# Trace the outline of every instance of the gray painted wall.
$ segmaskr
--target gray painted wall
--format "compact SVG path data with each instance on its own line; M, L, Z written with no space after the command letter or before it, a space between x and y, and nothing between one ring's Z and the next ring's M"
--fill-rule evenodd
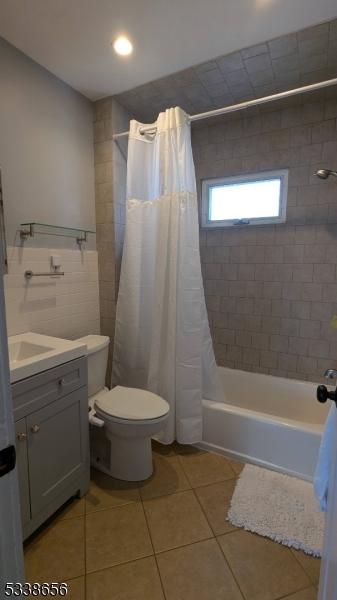
M0 37L0 159L4 196L7 244L12 245L20 243L16 230L19 223L27 221L38 221L53 224L95 229L93 135L93 117L92 104L86 99L5 41ZM44 247L76 247L74 240L47 236L37 236L32 242L27 240L26 244ZM90 242L86 247L95 248L95 236L90 236Z

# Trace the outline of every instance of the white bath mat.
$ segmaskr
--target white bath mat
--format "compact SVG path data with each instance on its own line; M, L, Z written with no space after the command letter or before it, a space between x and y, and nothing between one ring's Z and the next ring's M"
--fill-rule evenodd
M228 514L228 520L234 525L267 537L284 545L298 549L315 556L321 556L323 543L324 523L325 519L314 496L313 487L311 483L286 475L252 465L246 465L242 471L234 492Z

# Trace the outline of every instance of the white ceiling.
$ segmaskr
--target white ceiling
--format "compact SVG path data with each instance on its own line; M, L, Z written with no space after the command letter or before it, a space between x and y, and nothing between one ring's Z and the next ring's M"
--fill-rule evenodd
M92 100L111 94L116 94L207 60L332 18L337 16L336 0L24 0L0 0L0 35L56 75ZM110 48L110 39L121 33L127 33L134 43L134 54L127 58L117 57Z

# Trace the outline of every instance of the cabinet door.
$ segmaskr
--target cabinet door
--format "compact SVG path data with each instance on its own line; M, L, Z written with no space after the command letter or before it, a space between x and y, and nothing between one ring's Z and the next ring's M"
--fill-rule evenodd
M72 485L73 480L88 468L87 457L88 437L87 439L88 425L87 387L85 387L42 409L33 413L27 417L28 451L31 502L32 518L36 515L68 487Z
M18 479L19 483L20 499L21 513L22 525L25 526L30 520L30 505L29 482L28 462L27 445L27 432L26 419L24 418L15 423L16 443L17 467Z

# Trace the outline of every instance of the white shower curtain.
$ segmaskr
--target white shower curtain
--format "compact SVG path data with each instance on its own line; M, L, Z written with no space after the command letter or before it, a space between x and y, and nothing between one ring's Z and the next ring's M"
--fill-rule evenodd
M170 443L175 439L182 443L194 443L202 440L202 397L216 400L217 388L216 366L208 323L200 265L198 215L195 176L188 118L180 108L171 108L160 114L155 124L156 134L141 134L140 129L144 125L133 120L130 124L127 171L126 228L117 308L113 366L113 381L127 386L147 389L165 398L170 406L170 414L165 430L157 438L164 443Z

